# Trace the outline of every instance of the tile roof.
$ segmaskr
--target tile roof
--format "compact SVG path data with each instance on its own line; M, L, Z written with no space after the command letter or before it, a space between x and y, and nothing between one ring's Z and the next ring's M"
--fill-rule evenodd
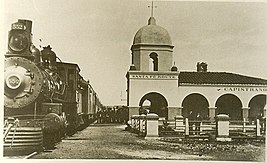
M267 85L267 80L259 78L251 77L238 74L236 74L225 72L189 72L182 71L179 75L179 85L182 84L227 84L236 84L255 85Z

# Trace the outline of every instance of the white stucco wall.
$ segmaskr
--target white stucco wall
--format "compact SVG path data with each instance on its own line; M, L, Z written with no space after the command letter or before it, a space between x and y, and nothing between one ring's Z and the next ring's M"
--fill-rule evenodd
M183 101L188 95L195 94L199 94L204 96L207 100L209 104L209 107L215 107L216 102L221 96L226 94L230 94L234 95L239 98L242 104L242 107L248 107L251 99L257 95L267 95L267 87L259 86L233 86L229 85L221 86L212 85L214 86L202 85L196 85L178 86L178 80L170 80L164 79L160 80L146 79L130 79L129 92L129 106L138 107L140 101L143 96L149 93L154 92L158 93L162 95L166 98L169 107L181 107Z
M191 95L189 94L197 93L202 95L206 98L208 102L210 107L214 107L219 97L226 94L231 94L237 96L240 100L242 104L242 107L248 107L250 101L254 96L262 94L267 96L267 87L257 86L230 86L232 85L219 86L213 85L215 86L209 86L196 85L192 86L179 86L177 99L180 107L181 105L182 107L182 103L186 96Z
M174 77L172 79L168 78L167 78L165 73L154 72L148 73L140 73L140 72L137 74L144 74L140 76L142 77L140 78L134 78L130 79L129 92L129 106L135 107L139 107L139 103L142 97L149 93L154 92L158 93L165 97L166 101L167 99L168 106L177 106L178 102L176 98L174 98L178 96L178 72L174 72L170 76ZM161 77L163 77L162 79L158 78L156 74L157 74ZM148 78L150 77L154 77L157 79ZM144 75L147 74L147 79ZM166 74L170 74L172 73L168 73Z

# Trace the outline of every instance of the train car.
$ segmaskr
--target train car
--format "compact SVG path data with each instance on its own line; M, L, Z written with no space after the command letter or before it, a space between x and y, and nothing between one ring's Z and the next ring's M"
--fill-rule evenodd
M67 134L72 136L82 125L83 127L94 121L94 116L88 116L95 113L97 106L101 107L101 104L96 104L96 94L93 90L89 82L85 81L80 74L80 69L78 64L61 62L56 54L50 46L44 47L41 51L32 44L32 21L19 19L18 22L12 24L8 37L8 51L5 56L4 85L4 153L10 154L20 151L35 151L53 147L58 142Z
M82 96L81 94L80 106L83 107L79 110L81 110L81 117L83 121L84 124L80 126L80 129L82 129L86 127L90 124L95 121L97 117L96 114L99 109L103 108L103 106L92 86L89 82L90 81L85 81L85 80L81 78L80 82L81 92Z

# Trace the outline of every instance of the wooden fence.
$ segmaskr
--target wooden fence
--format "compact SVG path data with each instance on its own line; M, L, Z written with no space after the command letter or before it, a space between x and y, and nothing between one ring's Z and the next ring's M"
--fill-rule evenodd
M171 121L164 118L158 118L158 128L159 136L168 136L186 138L209 139L209 140L214 139L218 137L228 137L229 140L236 139L256 139L264 141L266 132L266 121L259 121L258 119L254 122L245 120L245 119L237 121L238 120L221 120L223 121L218 120L214 121L206 120L199 121L189 120L178 115L175 119ZM133 115L130 121L132 130L140 136L147 136L147 127L149 127L147 124L147 115ZM227 135L220 135L221 131Z

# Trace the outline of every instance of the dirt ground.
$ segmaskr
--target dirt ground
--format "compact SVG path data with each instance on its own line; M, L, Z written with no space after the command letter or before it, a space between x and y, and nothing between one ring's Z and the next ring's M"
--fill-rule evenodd
M264 162L265 158L265 143L260 143L249 142L235 143L231 142L225 143L191 141L183 142L185 141L178 141L172 138L161 138L157 140L149 139L151 140L144 139L143 137L139 137L135 134L124 130L126 126L124 125L96 124L88 127L82 131L80 131L74 135L66 138L59 143L54 150L49 151L45 151L34 156L32 159L120 159L155 160L193 160L226 161L259 161Z

